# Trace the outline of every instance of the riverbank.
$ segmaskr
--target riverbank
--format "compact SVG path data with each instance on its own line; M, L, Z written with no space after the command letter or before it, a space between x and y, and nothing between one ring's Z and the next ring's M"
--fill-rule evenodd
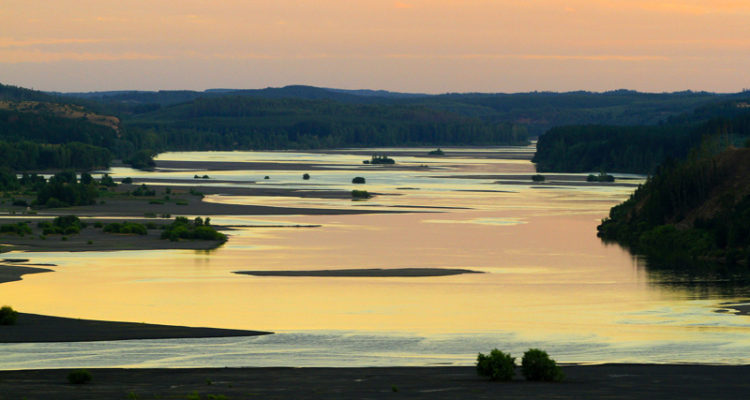
M535 383L523 381L518 375L512 383L491 382L477 376L474 367L396 367L374 368L232 368L210 369L90 369L93 378L90 384L70 385L66 378L70 370L40 370L0 371L0 391L2 398L51 399L154 399L158 398L227 399L261 398L266 399L408 399L573 399L731 399L746 398L750 393L749 366L671 365L608 364L592 366L563 366L566 378L562 383Z

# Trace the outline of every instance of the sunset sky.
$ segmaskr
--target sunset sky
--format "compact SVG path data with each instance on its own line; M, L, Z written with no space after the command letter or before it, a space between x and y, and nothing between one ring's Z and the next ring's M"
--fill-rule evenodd
M363 88L413 92L496 92L634 89L644 91L702 90L734 93L750 86L750 0L403 0L167 0L0 0L0 82L43 90L74 91L141 89L257 88L298 84L355 89Z

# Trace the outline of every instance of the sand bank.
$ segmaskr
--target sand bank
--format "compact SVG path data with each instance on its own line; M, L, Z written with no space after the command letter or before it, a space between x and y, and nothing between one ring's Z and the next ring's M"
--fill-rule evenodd
M482 272L463 269L422 268L402 268L400 269L351 269L329 270L311 270L305 271L301 270L263 271L235 271L236 274L243 274L257 276L309 277L425 277L444 276L464 274L480 273Z
M74 342L93 341L105 341L139 339L195 338L218 337L251 336L271 333L269 332L177 326L126 322L118 322L65 318L23 313L19 313L17 323L9 326L0 326L0 343Z

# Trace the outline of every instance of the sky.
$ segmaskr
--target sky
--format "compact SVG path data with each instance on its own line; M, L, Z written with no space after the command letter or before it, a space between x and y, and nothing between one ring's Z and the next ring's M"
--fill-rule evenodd
M653 92L692 90L736 92L750 87L750 0L263 0L0 0L0 83L53 91L150 90L275 87L296 84L353 89L379 89L419 93L552 91L629 89Z

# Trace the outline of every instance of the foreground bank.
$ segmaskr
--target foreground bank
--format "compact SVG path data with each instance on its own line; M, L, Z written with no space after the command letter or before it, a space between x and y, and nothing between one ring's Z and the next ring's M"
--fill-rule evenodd
M547 398L564 399L729 399L746 398L750 393L749 366L665 365L611 364L594 366L563 366L567 379L560 383L531 383L519 379L508 383L491 382L477 376L474 367L399 367L377 368L234 368L212 369L91 369L92 382L82 385L74 385L67 382L68 370L0 371L0 392L4 398L49 399L154 399L158 398L193 399L243 399L252 398L275 399L378 399L382 398L437 399L543 399Z

